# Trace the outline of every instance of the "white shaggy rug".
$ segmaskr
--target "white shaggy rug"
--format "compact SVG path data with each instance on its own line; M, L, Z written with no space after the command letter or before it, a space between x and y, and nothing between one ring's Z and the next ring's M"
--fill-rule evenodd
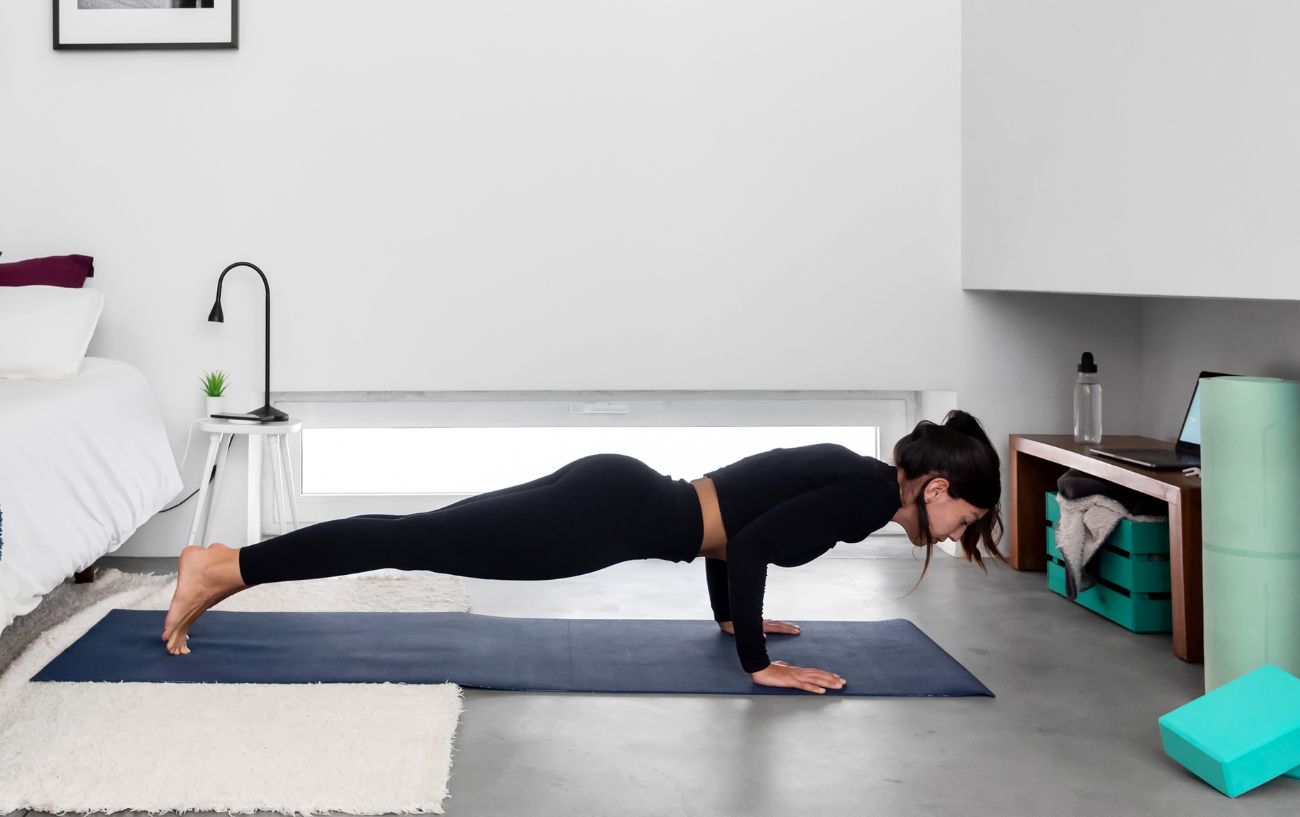
M269 811L297 815L333 812L355 814L442 813L451 761L452 739L460 711L460 689L454 685L382 684L195 684L30 682L30 678L114 608L166 610L174 588L175 576L130 575L106 568L81 597L82 607L30 640L0 677L0 814L27 809L51 812ZM468 611L468 602L459 578L412 572L258 586L231 597L212 609L259 611ZM61 594L55 604L75 604L72 591Z

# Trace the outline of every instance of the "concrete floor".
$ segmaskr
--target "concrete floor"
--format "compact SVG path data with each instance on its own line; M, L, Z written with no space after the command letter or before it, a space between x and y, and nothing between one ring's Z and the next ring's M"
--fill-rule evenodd
M1282 778L1230 801L1171 761L1161 750L1156 718L1202 693L1202 668L1174 658L1166 635L1135 635L1046 590L1044 575L991 567L989 574L939 553L920 589L906 596L921 567L906 542L886 538L837 548L831 555L798 569L770 571L767 615L788 620L909 618L991 688L998 697L941 699L545 694L466 690L445 810L450 817L574 817L578 815L888 815L1179 815L1294 815L1300 812L1300 781ZM475 613L515 616L709 618L702 566L647 562L621 565L596 575L547 583L467 582ZM170 570L175 560L107 558L100 564L126 570Z

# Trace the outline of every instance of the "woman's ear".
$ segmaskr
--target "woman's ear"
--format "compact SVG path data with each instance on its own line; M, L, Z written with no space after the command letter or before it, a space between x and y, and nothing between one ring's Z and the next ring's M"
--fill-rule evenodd
M950 483L946 478L941 477L937 477L930 481L925 490L925 502L933 502L947 494Z

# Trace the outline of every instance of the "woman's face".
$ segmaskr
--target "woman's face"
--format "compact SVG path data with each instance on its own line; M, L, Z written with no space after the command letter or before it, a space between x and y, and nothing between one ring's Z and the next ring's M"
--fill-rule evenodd
M949 481L941 477L933 480L925 488L925 505L931 534L934 538L932 542L918 541L924 537L917 524L918 530L912 538L913 544L920 545L936 544L941 541L950 540L959 543L967 527L987 514L988 510L975 507L965 500L953 498L948 492Z

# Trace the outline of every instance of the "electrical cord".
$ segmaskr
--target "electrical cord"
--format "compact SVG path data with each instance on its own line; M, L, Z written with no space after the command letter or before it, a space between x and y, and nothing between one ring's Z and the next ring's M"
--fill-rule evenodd
M192 439L193 430L201 420L195 420L191 425L187 438L187 442L180 469L183 474L184 466L188 456ZM168 512L182 506L197 494L201 487L195 489L193 492L179 502L161 510L158 513ZM215 479L216 465L214 465L212 471L208 474L207 479L209 484ZM227 455L234 438L232 434L226 445L226 449Z

